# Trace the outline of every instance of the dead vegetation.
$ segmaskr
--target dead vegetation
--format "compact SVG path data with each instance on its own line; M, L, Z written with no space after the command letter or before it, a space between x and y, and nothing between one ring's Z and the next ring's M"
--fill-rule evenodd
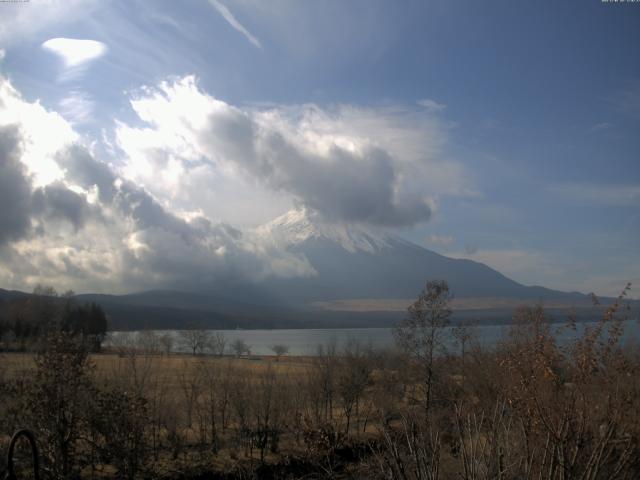
M12 431L26 426L38 434L45 478L311 478L584 480L640 478L640 353L636 347L621 346L627 288L596 325L577 335L574 341L559 343L542 306L522 307L515 313L513 325L495 350L482 349L464 328L457 331L461 352L443 351L441 333L448 320L448 290L443 282L430 284L410 310L409 320L397 327L401 350L376 351L351 341L339 349L334 345L323 346L314 357L300 358L281 355L271 358L210 355L169 355L163 342L145 339L154 349L125 349L111 354L92 354L72 337L62 334L52 337L38 354L4 354L0 363L0 434L4 443ZM571 318L566 329L579 329Z

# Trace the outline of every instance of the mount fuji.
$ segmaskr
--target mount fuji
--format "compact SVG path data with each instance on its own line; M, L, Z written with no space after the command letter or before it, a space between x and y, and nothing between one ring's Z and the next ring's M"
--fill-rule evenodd
M114 329L171 328L199 325L215 328L324 328L388 326L401 318L429 279L447 280L453 295L454 318L501 323L509 321L518 305L543 302L547 310L558 317L566 315L569 310L582 312L584 319L593 318L594 312L589 298L582 294L561 292L538 286L526 286L512 280L484 264L466 259L449 258L398 237L355 226L327 222L304 209L294 209L270 222L245 233L247 240L269 251L277 253L276 257L291 260L298 268L290 275L267 275L256 281L217 285L198 291L157 290L125 295L78 294L80 301L96 301L104 307Z
M383 306L383 299L390 300L389 305L394 305L393 300L415 298L428 279L445 279L460 302L469 305L472 299L477 299L479 304L488 305L491 299L518 301L532 300L577 301L584 299L584 295L557 291L538 286L526 286L512 280L490 267L472 260L449 258L395 236L373 233L365 228L333 224L314 218L304 209L293 210L255 230L254 234L274 242L281 248L308 261L311 271L303 278L271 278L262 286L273 296L288 303L322 306L355 306L358 299L363 304Z

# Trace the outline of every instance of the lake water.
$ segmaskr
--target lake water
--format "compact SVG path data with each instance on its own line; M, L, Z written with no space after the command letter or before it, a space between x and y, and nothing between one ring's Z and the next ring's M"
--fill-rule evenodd
M215 330L211 332L220 332L226 337L228 347L234 340L241 339L249 346L253 355L273 355L271 348L275 344L286 345L289 349L289 355L316 355L318 347L335 344L339 349L351 341L355 341L365 346L370 346L377 349L393 347L394 341L391 328L357 328L355 329L288 329L266 330ZM509 327L508 325L486 325L480 326L468 327L470 335L470 343L476 343L486 347L491 347L496 345ZM636 320L626 321L623 342L637 342L640 337L640 323ZM107 340L107 345L121 343L126 339L133 342L140 332L111 332L111 338ZM180 332L175 330L154 330L155 334L159 335L170 334L174 339L172 351L181 352L189 351L185 347L180 345ZM577 333L566 329L563 324L552 325L561 342L565 342L575 337ZM444 333L444 341L448 348L453 349L457 348L452 332L452 327L447 327ZM577 332L581 332L586 325L593 325L588 323L578 325Z

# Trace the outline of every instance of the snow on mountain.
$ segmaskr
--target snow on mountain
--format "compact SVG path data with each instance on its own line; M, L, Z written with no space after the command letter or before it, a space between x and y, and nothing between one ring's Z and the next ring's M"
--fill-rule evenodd
M304 208L298 208L289 211L283 215L257 228L254 233L260 240L273 242L285 248L299 245L311 240L317 240L321 239L328 240L340 246L349 252L354 253L358 251L372 253L390 246L390 238L371 232L363 227L329 223L314 215Z
M276 297L297 304L340 299L374 299L413 298L422 288L427 280L442 279L447 280L456 296L466 298L553 298L567 294L538 287L524 286L508 278L486 265L469 260L449 258L397 237L378 233L359 226L329 223L306 209L301 208L292 210L270 222L259 227L252 232L255 242L274 252L279 252L282 258L294 258L308 266L306 276L270 276L263 286Z

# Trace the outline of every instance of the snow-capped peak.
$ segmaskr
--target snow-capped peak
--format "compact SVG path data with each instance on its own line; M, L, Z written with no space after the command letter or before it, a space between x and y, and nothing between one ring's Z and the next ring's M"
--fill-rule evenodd
M354 252L359 250L371 253L389 246L388 239L381 235L373 233L363 227L356 226L339 223L329 223L310 212L305 208L297 208L289 211L283 215L257 228L255 233L264 239L269 238L280 245L287 246L297 245L312 239L327 239L338 244L347 251Z

